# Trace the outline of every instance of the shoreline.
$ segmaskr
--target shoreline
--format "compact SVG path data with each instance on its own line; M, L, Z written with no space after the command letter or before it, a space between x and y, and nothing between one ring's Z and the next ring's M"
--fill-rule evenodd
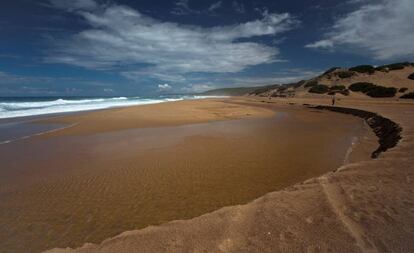
M8 196L17 202L11 206L5 205L11 200L3 199L3 209L10 210L8 221L17 221L9 226L16 231L14 237L4 236L17 239L47 233L50 238L37 238L39 243L49 242L56 246L74 245L87 241L98 242L127 230L159 224L178 219L189 219L228 206L246 203L263 195L332 170L343 163L355 135L363 137L370 132L362 120L350 116L287 105L269 105L238 98L224 101L196 101L189 103L173 103L163 106L140 107L88 114L84 126L73 132L62 131L54 134L12 144L6 149L2 149L5 165L12 174L2 176L2 181L10 185L2 185L3 198ZM87 124L92 119L105 115L121 119L109 129ZM140 122L141 128L131 129L130 121L124 121L124 116L141 115L145 109L148 122ZM153 121L163 115L171 115L172 112L183 115L177 122L175 118L167 119L173 121ZM42 245L34 246L29 239L21 239L18 246L43 249ZM360 150L365 160L369 158L370 153ZM50 208L44 209L42 204L46 199ZM84 131L89 130L98 129L93 135ZM24 161L17 157L33 157ZM27 207L15 210L14 205ZM362 159L362 157L351 157L351 160ZM59 234L66 235L58 240ZM152 127L155 122L160 127ZM253 112L246 116L246 111ZM24 227L30 225L29 231ZM26 172L18 168L26 168Z
M410 182L412 171L404 169L412 167L410 163L412 159L404 160L405 166L389 167L387 160L395 160L394 156L399 159L412 153L412 128L407 119L402 113L385 106L378 106L373 112L380 115L387 114L396 125L403 123L401 132L402 138L397 146L383 154L375 160L350 164L339 167L335 173L329 172L319 177L309 179L280 191L268 193L245 205L226 207L190 220L174 221L158 226L123 233L98 245L86 244L82 247L75 250L67 249L55 249L46 252L95 252L98 248L100 252L110 252L116 250L135 253L134 249L143 249L155 252L159 251L168 252L180 249L189 248L200 250L216 250L227 252L246 250L254 252L271 250L276 251L302 251L307 244L307 249L319 249L324 248L339 251L386 251L392 247L397 252L403 252L413 246L409 239L413 231L396 232L395 228L404 220L406 227L414 224L414 219L410 214L396 216L401 210L401 198L396 196L404 196L413 201L412 193L395 190L395 186L406 189ZM390 193L386 194L380 187L374 186L379 181L373 181L370 177L377 178L378 170L384 169L381 182L386 178L390 180L402 173L407 175L406 181L399 184L395 183L386 187L394 189L391 199ZM300 213L312 211L313 215L300 222L291 217L287 217L279 210L284 208L277 204L282 199L289 202L290 208ZM372 216L373 211L377 209L375 202L382 203L380 210L386 210L385 215L391 218L394 224L382 224L375 220L371 229L363 226L367 221L361 224L361 219L378 219L382 214ZM347 177L354 178L357 173L359 180L368 180L372 185L364 185L357 187L360 192L351 194L354 198L348 199L346 192L355 187ZM307 232L306 225L311 227L316 225L322 233L316 237ZM271 235L274 229L279 230L277 243L266 240L266 234ZM373 207L361 206L361 202L368 198L374 201ZM271 216L272 220L251 215L259 211ZM395 205L398 211L388 212L390 202L396 202L400 205ZM302 227L299 231L291 231L288 239L287 234L291 225ZM355 106L360 110L366 110L370 105L362 104ZM259 235L268 230L263 236L253 239L252 229ZM355 210L353 215L343 209L344 205ZM371 217L357 210L362 210L367 208L374 208L368 212ZM316 203L305 200L304 196L312 197ZM340 238L334 239L327 235L333 233ZM355 195L365 196L364 198L355 200ZM252 217L256 217L254 226L250 223ZM312 216L321 217L325 216L326 220L320 220ZM239 217L236 221L232 218L236 213ZM268 208L268 206L278 209L276 212ZM301 204L299 209L293 199ZM372 194L377 195L381 190L380 199ZM227 224L225 230L219 227ZM384 223L389 223L391 219L386 219ZM185 241L190 237L193 241ZM175 242L173 245L165 241ZM249 245L242 241L250 241ZM325 210L321 208L327 208L331 213ZM375 164L380 163L379 169ZM374 174L365 174L369 171ZM227 230L233 227L238 229ZM315 207L320 213L314 211ZM284 221L283 217L289 221ZM358 218L354 217L356 213Z
M46 134L70 127L76 125L78 122L62 122L62 118L64 119L68 117L82 117L82 115L88 115L92 113L100 112L104 113L113 111L144 106L149 106L158 104L179 102L180 101L205 100L212 99L224 99L228 97L220 96L201 97L197 98L188 98L169 100L158 102L143 104L129 105L117 106L105 108L93 109L74 111L42 114L7 118L0 118L0 127L4 127L3 131L11 130L5 125L14 125L23 128L32 128L43 125L45 129L41 130L33 131L27 134L17 134L7 139L0 139L0 145L6 144ZM58 125L54 127L53 125Z
M402 128L396 123L375 113L357 109L341 107L329 106L319 106L310 107L322 110L327 110L346 114L350 114L354 116L362 118L368 124L379 139L379 147L371 153L371 158L376 159L382 152L386 152L387 150L396 146L402 137L401 136Z
M76 128L69 129L63 133L59 133L46 137L53 137L63 135L84 135L140 128L163 127L212 122L228 120L251 118L264 118L273 116L274 112L268 109L249 105L238 106L232 102L241 98L213 98L209 99L185 100L146 105L131 106L120 108L114 108L86 113L80 114L69 115L61 117L36 121L35 123L47 124L51 123L66 124L72 124L77 123ZM174 107L174 111L175 115L171 115L170 105Z

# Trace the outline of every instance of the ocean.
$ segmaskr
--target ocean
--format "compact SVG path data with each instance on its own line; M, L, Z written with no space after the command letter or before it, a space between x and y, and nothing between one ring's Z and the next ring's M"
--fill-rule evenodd
M188 99L204 98L203 96L187 95L173 95L171 96L163 96L150 98L132 97L14 97L0 98L0 119L22 117L41 115L72 112L93 110L127 106L151 104Z
M169 96L162 96L149 98L135 97L4 97L0 98L0 145L28 138L32 136L41 134L59 129L67 126L56 124L31 124L32 121L41 118L68 113L128 106L152 104L189 99L197 99L206 98L212 96L180 95L173 95Z

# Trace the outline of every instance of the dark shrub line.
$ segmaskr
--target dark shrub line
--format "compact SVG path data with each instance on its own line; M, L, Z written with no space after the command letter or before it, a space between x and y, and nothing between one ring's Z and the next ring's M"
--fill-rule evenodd
M341 85L337 85L330 87L326 85L322 84L318 84L316 85L311 87L308 91L309 93L324 94L328 93L328 95L333 95L337 93L341 94L346 96L349 95L349 90L347 90L345 86Z
M356 92L361 92L371 97L381 98L384 97L394 97L397 91L397 89L393 87L387 87L376 85L371 83L363 82L359 82L357 83L351 84L349 87L350 90Z
M307 82L306 83L304 86L305 88L312 87L318 85L318 82L315 80L311 80Z
M352 91L357 92L361 92L365 93L367 92L375 86L374 84L366 82L358 82L350 85L349 88Z
M413 73L409 75L408 78L409 79L414 80L414 73Z
M414 66L414 64L409 62L403 62L399 63L396 63L380 66L376 68L376 70L383 71L390 71L403 69L408 66Z
M323 75L325 75L333 72L338 69L340 69L340 67L333 67L329 69L322 74Z
M407 91L409 89L405 87L403 87L398 90L399 93L403 93Z
M371 153L371 158L378 158L379 154L387 150L396 146L401 138L402 128L396 123L375 113L370 112L362 110L349 108L328 106L317 106L312 108L323 110L328 110L352 115L357 116L364 119L367 124L371 127L376 135L379 139L379 146L376 150Z
M311 93L313 93L322 94L327 93L329 91L329 87L323 84L318 84L314 86L311 86L313 87L309 89L310 94Z
M302 80L293 85L294 88L298 88L305 84L307 82L304 80Z
M351 71L341 71L336 73L338 77L343 79L344 78L348 78L352 77L355 73Z
M366 73L371 74L375 72L375 68L373 66L369 65L361 65L357 66L349 68L350 71L353 71L361 73Z
M403 95L399 98L406 99L414 99L414 92L410 92L408 93Z
M378 98L390 97L394 97L397 91L397 89L393 87L386 87L380 86L376 86L372 89L370 90L365 94L371 97Z
M343 85L333 85L335 86L331 86L330 89L333 90L344 90L347 88Z

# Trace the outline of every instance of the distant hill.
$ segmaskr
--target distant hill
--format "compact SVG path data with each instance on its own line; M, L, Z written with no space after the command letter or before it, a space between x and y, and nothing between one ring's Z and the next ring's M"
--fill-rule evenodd
M221 96L240 96L247 95L258 90L262 90L260 89L266 90L280 86L281 85L270 85L266 86L246 87L245 87L223 88L210 90L199 94L208 96L209 95L214 96L212 95Z
M361 65L349 68L334 67L326 71L322 74L316 77L294 83L278 85L272 85L257 87L247 87L218 89L205 92L202 95L219 95L238 96L245 95L269 97L319 97L335 95L339 97L370 98L414 98L414 63L404 62L375 67L370 65Z

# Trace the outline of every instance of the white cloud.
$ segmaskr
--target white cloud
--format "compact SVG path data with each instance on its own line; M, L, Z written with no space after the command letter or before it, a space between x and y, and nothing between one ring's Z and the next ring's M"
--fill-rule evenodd
M309 48L326 49L332 49L334 46L334 42L332 40L326 39L327 40L323 40L317 41L313 43L309 44L304 47Z
M182 88L181 91L185 93L198 93L218 88L218 87L213 85L207 84L192 84Z
M219 2L216 2L210 5L210 8L209 6L208 11L215 11L215 10L220 8L222 5L222 1L217 1Z
M170 90L172 88L169 84L165 83L166 84L160 84L158 85L158 89L161 91Z
M189 5L189 0L177 0L179 1L175 2L175 7L171 12L171 14L178 15L199 14L202 12L191 8Z
M265 12L263 18L245 23L207 28L160 21L149 17L127 6L115 5L100 5L93 11L88 9L78 10L72 12L83 17L90 28L55 42L54 47L46 58L46 62L69 64L94 69L112 69L119 70L123 76L136 79L141 75L149 75L167 81L183 79L185 74L194 72L215 73L234 73L255 65L280 61L278 49L259 43L245 40L257 36L274 36L294 28L299 22L287 13L278 14ZM242 42L237 41L242 38L246 39ZM182 1L184 7L187 1Z
M384 60L395 59L414 59L414 48L413 44L414 38L414 1L410 0L382 0L375 3L366 4L338 19L326 34L322 40L306 45L306 47L311 48L327 49L340 48L363 54L368 54L372 56L376 59Z

